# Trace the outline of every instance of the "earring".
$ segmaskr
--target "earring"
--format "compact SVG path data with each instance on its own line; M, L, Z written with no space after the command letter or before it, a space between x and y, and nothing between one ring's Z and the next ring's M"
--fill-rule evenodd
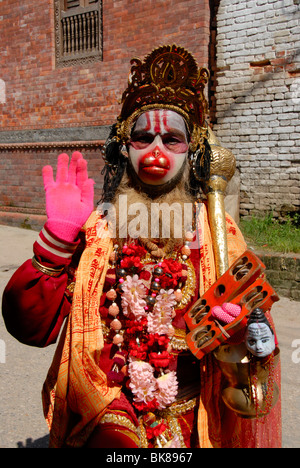
M195 178L196 178L196 180L200 181L204 178L202 177L201 176L201 167L203 156L203 148L198 148L197 150L189 155L189 162Z
M194 176L197 181L202 182L209 179L210 171L210 163L211 155L210 151L206 151L204 142L196 151L189 154L189 162Z
M128 152L125 144L123 143L122 147L120 149L120 153L126 158L128 158Z

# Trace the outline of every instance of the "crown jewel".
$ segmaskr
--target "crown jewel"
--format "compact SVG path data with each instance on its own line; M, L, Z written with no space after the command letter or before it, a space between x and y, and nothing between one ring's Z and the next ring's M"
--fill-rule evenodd
M201 129L204 125L207 108L207 102L204 96L204 88L210 75L206 68L198 68L194 58L186 49L173 45L166 45L153 50L144 60L136 59L130 60L132 65L127 87L122 96L122 107L118 122L118 137L125 142L129 137L132 124L141 113L154 108L168 108L181 114L184 118L195 141L199 139L198 135L202 134Z

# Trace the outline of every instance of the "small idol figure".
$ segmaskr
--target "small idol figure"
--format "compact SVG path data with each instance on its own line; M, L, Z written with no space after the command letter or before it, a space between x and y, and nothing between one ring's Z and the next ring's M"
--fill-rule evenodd
M259 358L263 358L269 356L274 350L276 346L275 341L275 337L272 329L264 313L261 309L257 308L250 314L247 326L247 330L245 336L245 340L246 346L249 352L255 356Z

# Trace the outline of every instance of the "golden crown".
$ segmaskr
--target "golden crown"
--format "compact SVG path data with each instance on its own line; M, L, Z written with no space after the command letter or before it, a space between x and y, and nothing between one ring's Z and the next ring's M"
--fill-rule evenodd
M209 78L209 71L205 68L199 68L193 56L186 49L174 45L165 45L155 49L142 60L137 58L131 60L131 72L129 76L128 85L122 96L122 109L118 118L117 129L118 139L125 143L129 140L132 125L140 114L152 109L167 108L181 114L187 123L191 136L190 149L195 151L206 135L208 129L204 128L208 105L204 95L204 90Z

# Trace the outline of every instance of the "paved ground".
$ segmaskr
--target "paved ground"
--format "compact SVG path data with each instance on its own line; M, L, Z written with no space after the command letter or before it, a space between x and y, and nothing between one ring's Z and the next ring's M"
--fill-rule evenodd
M0 320L0 448L46 448L48 441L48 430L43 417L41 402L41 389L55 349L55 345L44 349L33 348L20 344L7 333L1 315ZM300 318L300 303L291 301L287 298L283 298L273 307L273 315L276 325L280 343L282 360L282 393L283 433L283 448L300 448ZM0 226L0 298L6 284L13 273L21 263L32 256L32 245L37 236L36 232L5 226Z

